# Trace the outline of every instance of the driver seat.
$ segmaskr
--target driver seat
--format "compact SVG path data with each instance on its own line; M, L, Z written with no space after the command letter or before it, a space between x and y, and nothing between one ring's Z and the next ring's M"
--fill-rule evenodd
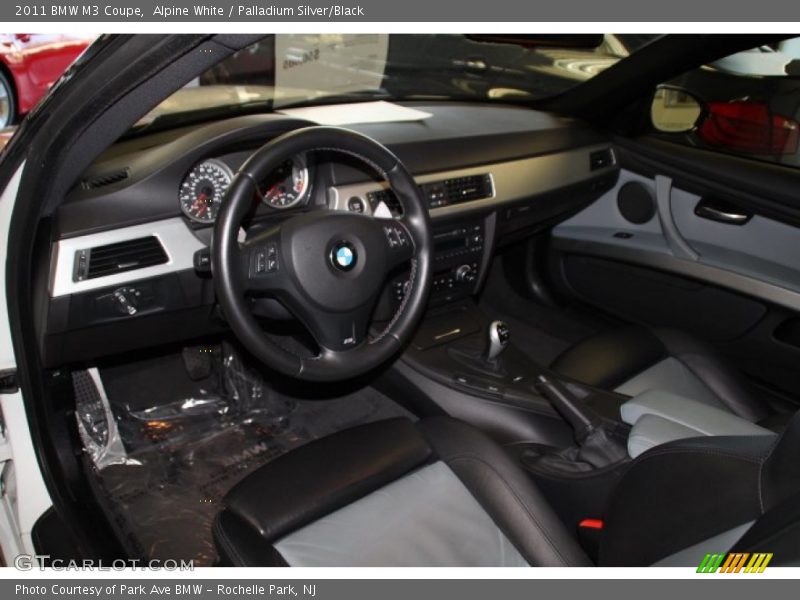
M314 441L268 463L245 478L226 495L224 508L218 515L212 531L222 566L591 566L590 561L528 477L502 449L479 431L450 417L436 417L414 422L404 419L392 419L363 425Z
M521 468L500 447L475 428L446 416L414 421L395 419L359 426L307 444L259 468L230 490L212 530L222 566L588 566L592 563ZM800 447L800 412L780 436L708 437L675 441L647 451L630 463L602 514L606 525L600 537L598 563L603 566L698 565L707 552L776 553L772 565L800 565L800 481L797 458Z

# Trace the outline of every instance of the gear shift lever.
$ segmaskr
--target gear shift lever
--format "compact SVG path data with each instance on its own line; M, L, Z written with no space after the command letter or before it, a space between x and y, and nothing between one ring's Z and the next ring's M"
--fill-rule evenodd
M506 323L502 321L494 321L489 325L488 332L488 341L482 357L485 362L490 363L494 363L507 346L510 338L510 331Z

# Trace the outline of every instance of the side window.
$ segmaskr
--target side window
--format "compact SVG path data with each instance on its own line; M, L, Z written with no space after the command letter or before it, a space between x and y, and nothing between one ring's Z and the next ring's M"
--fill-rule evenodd
M800 38L794 38L775 45L759 47L732 55L684 74L658 88L652 100L651 119L654 134L661 138L677 143L800 168L800 153L798 146L800 131Z

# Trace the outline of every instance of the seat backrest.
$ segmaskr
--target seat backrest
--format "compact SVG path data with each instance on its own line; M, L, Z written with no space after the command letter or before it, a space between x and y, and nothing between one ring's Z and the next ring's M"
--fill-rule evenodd
M636 396L622 405L619 410L622 420L632 426L628 441L628 453L633 458L654 447L675 440L704 436L730 436L763 435L774 436L775 432L755 424L726 410L658 389L651 389Z
M599 564L610 566L648 566L680 551L759 520L800 492L800 413L797 413L780 436L720 436L680 440L655 447L636 458L612 494L604 517L605 529L600 543Z

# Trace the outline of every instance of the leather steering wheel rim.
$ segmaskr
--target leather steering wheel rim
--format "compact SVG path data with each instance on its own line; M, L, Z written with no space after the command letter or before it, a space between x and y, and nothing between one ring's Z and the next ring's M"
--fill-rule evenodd
M308 381L340 381L361 375L385 363L409 341L426 306L431 284L432 243L429 214L421 191L400 160L384 146L369 137L347 129L312 126L280 135L256 151L239 169L228 190L215 225L212 246L212 271L218 302L234 334L253 355L268 366L285 375ZM384 178L403 208L403 217L388 219L324 210L300 213L240 244L239 229L258 192L258 184L289 157L316 150L343 153L363 161ZM278 345L264 333L251 311L247 297L253 291L273 296L307 327L321 349L316 357L300 357ZM369 319L390 271L406 262L410 264L409 286L392 320L376 335L369 334Z

